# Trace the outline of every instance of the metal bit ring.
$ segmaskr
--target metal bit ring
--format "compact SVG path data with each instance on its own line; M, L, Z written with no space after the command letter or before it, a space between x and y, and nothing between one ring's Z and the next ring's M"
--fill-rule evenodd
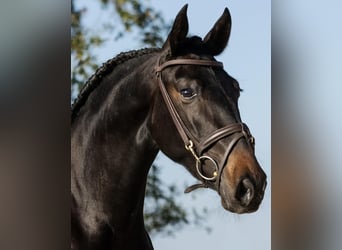
M201 178L208 181L212 181L216 179L218 172L219 169L217 164L215 160L212 158L208 156L200 156L196 162L196 166L197 172ZM212 177L208 177L203 174L200 169L201 164L206 160L209 160L214 166L215 168L215 172L214 170L213 175Z

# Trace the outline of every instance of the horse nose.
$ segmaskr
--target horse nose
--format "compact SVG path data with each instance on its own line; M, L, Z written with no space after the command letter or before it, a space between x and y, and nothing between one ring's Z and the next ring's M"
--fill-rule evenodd
M246 207L249 205L253 198L255 194L255 189L253 184L249 178L243 178L238 185L236 192L236 199L240 201L242 205Z

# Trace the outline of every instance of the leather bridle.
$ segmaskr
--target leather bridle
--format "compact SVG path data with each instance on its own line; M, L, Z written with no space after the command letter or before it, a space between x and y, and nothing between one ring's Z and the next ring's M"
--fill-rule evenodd
M197 59L176 59L167 61L160 65L159 60L155 69L160 90L168 110L176 127L178 132L184 143L186 150L190 151L196 162L196 171L201 180L201 183L190 186L184 192L187 193L199 188L206 188L211 187L216 189L219 194L220 192L220 188L221 176L226 162L232 150L236 144L241 138L245 138L248 144L254 149L254 145L255 141L248 128L243 122L230 124L214 131L203 138L196 138L188 129L176 109L170 97L162 80L162 72L165 68L177 65L195 65L212 67L223 68L223 64L221 62ZM222 159L219 163L214 159L208 155L203 155L204 151L208 150L213 144L226 137L232 137ZM212 176L207 176L203 173L202 164L206 161L211 162L215 169Z

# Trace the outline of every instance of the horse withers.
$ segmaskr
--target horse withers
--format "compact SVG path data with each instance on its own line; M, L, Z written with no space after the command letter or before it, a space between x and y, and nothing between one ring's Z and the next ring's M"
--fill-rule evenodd
M266 184L266 176L257 161L254 152L254 139L247 126L241 120L237 102L240 94L239 83L223 69L223 64L213 58L224 50L228 42L231 28L231 18L227 8L206 36L202 39L196 36L188 37L187 5L179 11L166 41L161 49L146 49L122 53L110 60L97 70L81 91L72 108L71 141L71 199L72 249L118 249L122 250L145 249L154 249L144 226L143 215L143 208L147 175L153 161L160 150L174 161L183 165L200 183L187 187L186 192L205 187L216 190L225 209L235 213L249 213L257 210L262 200Z

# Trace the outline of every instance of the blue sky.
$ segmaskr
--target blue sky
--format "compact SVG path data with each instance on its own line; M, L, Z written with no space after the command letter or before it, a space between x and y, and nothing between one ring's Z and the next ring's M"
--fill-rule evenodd
M212 249L214 245L216 249L263 250L271 250L271 134L271 17L271 8L269 0L259 1L250 0L242 1L235 0L227 1L201 1L192 0L164 1L151 0L152 5L163 13L164 18L168 21L172 21L180 9L184 4L189 3L188 11L189 27L190 34L204 36L223 12L224 8L228 7L232 16L232 30L228 47L217 59L223 62L226 71L238 80L243 91L239 103L242 120L247 123L256 140L256 154L259 161L268 176L268 186L262 205L256 213L245 215L237 215L227 212L221 207L219 197L213 190L199 190L194 194L181 194L176 198L186 207L207 207L209 211L205 224L213 230L209 235L202 227L188 226L176 233L174 237L153 236L152 240L156 250L192 249L203 250ZM163 180L167 183L177 183L181 190L188 184L192 184L196 182L185 169L169 160L161 154L155 160L162 170ZM133 37L116 42L107 42L104 47L96 51L99 62L103 62L123 51L140 48L140 44ZM77 5L87 4L91 10L86 17L87 24L96 29L99 21L107 17L103 15L96 4L80 0Z

